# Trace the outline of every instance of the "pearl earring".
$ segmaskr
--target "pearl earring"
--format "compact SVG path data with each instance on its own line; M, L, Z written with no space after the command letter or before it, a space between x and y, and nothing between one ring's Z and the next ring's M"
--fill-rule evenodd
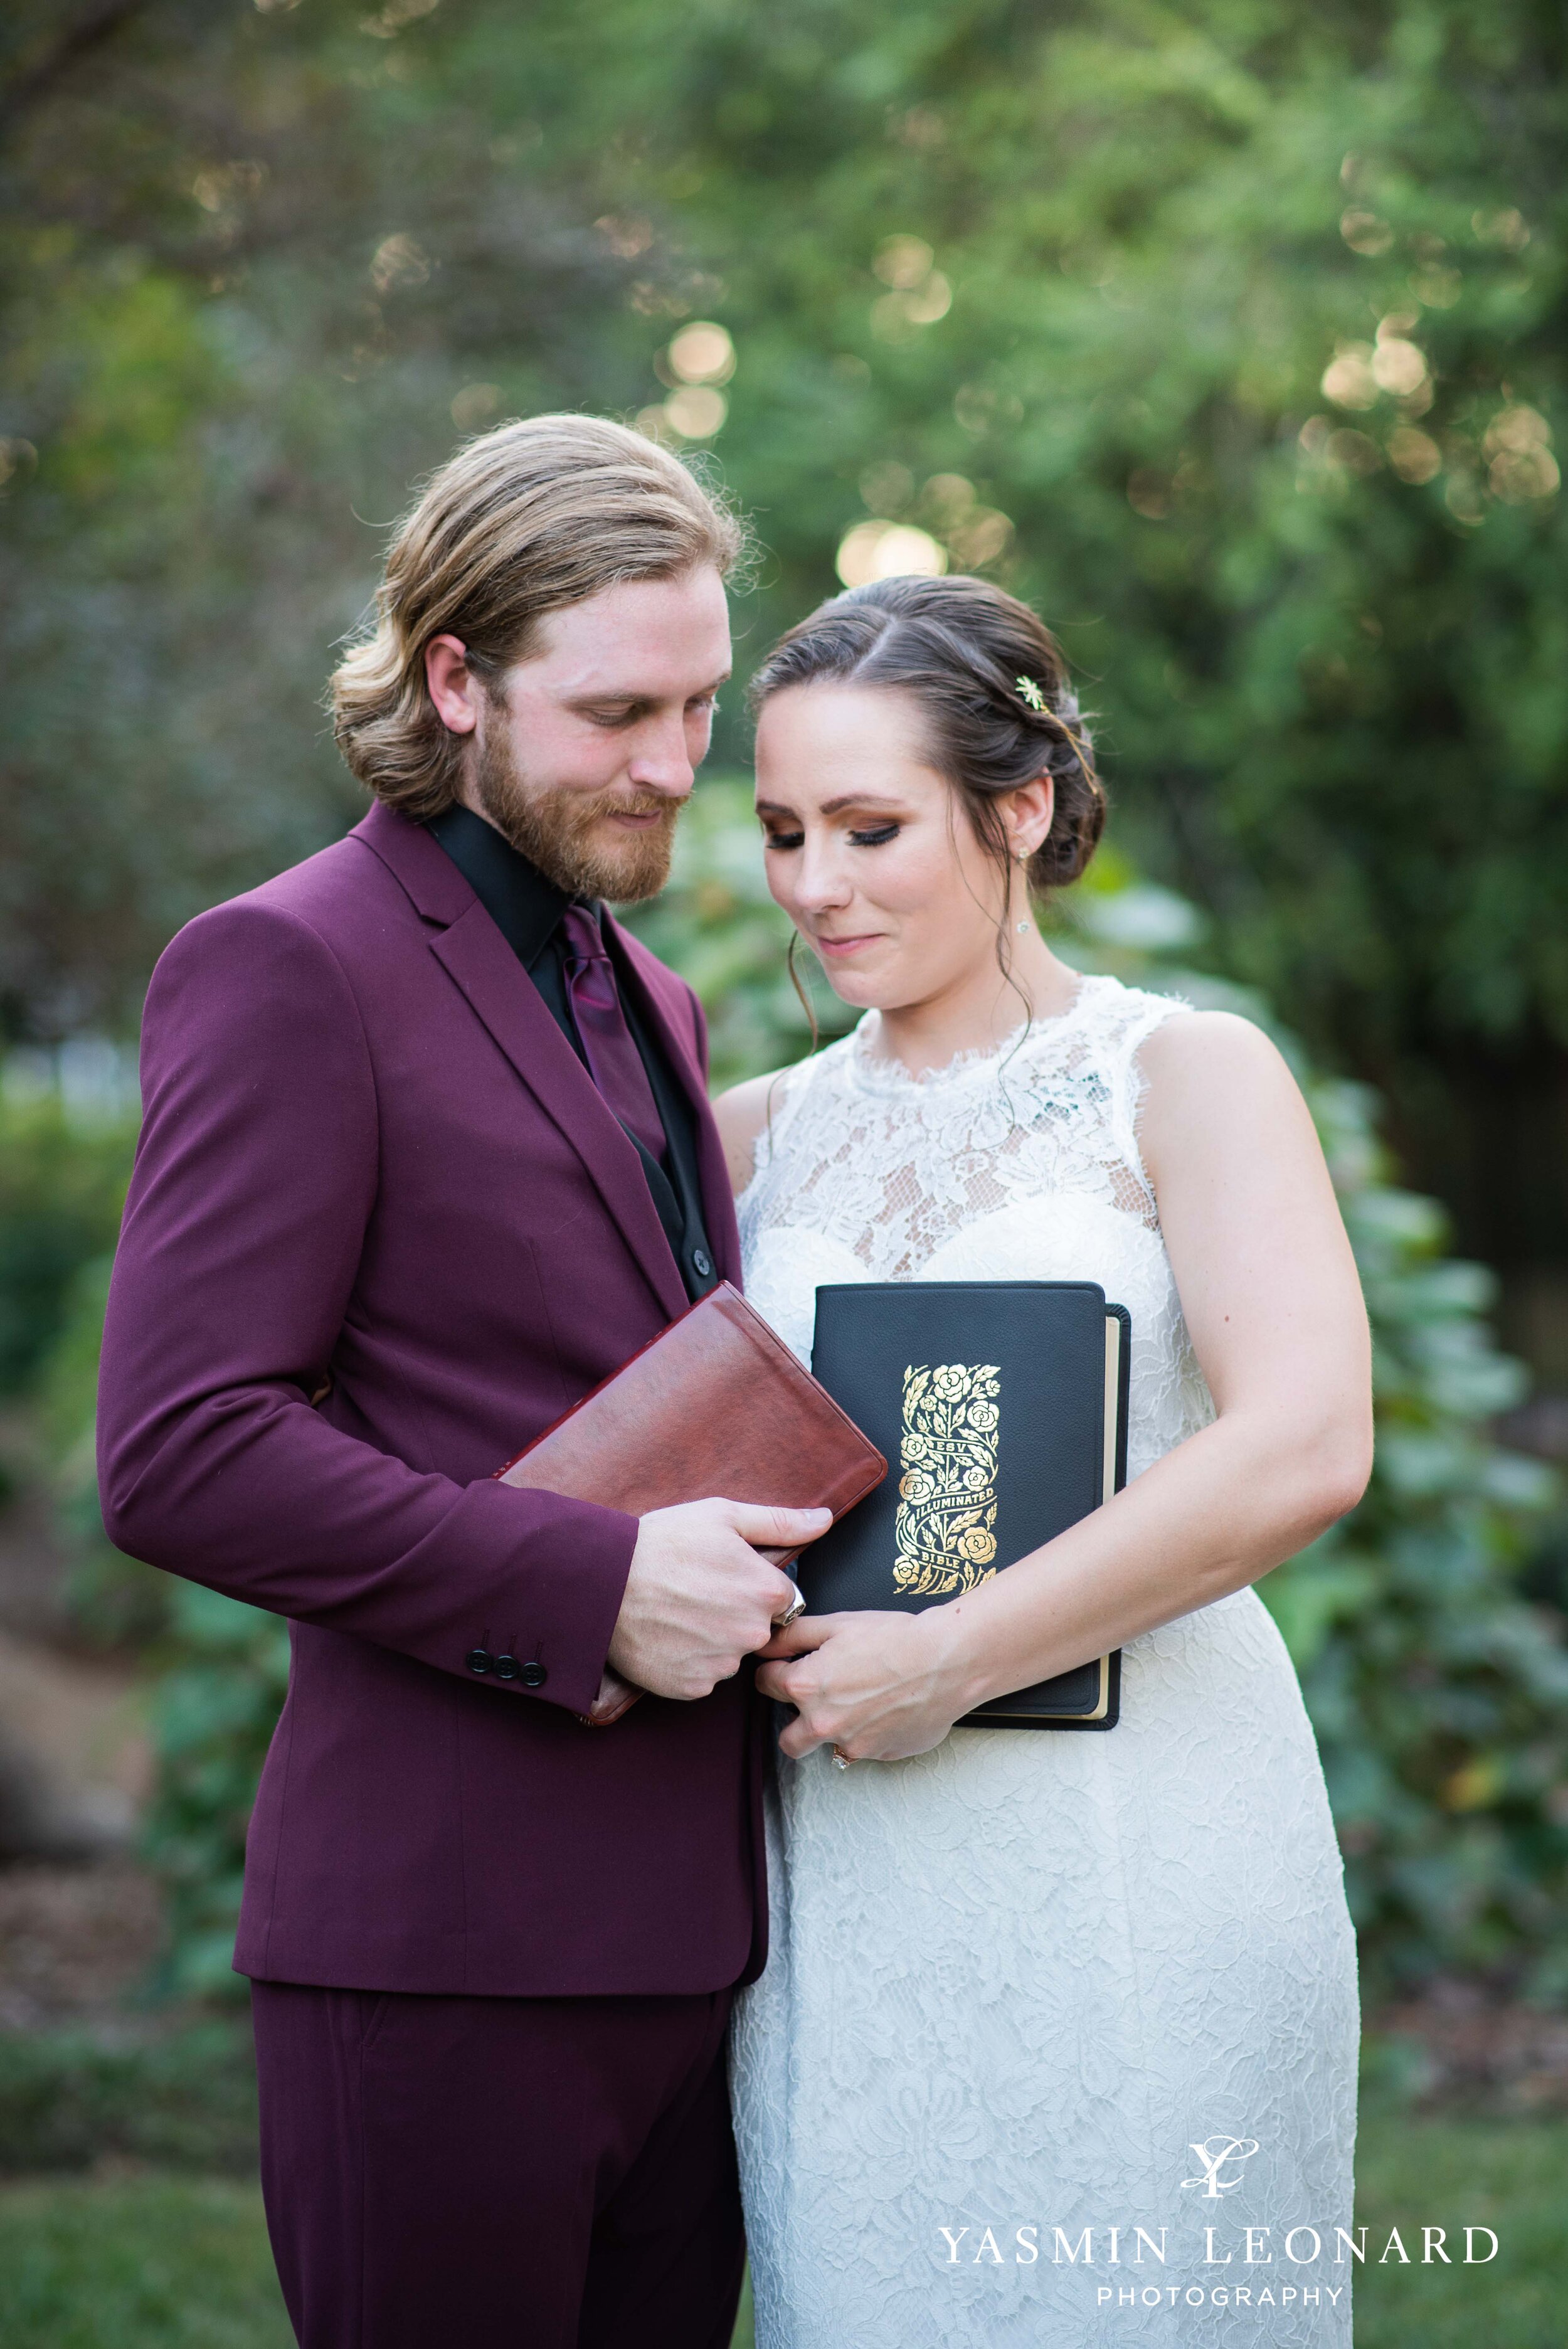
M1027 847L1020 846L1014 851L1015 856L1019 864L1026 867L1032 853ZM1016 932L1020 934L1026 933L1032 926L1028 920L1019 920L1016 925Z

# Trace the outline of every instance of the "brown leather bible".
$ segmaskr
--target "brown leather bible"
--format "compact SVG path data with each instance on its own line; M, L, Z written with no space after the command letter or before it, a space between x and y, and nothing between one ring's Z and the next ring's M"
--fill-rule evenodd
M634 1515L712 1496L798 1507L829 1507L837 1520L883 1480L887 1461L756 1311L727 1281L692 1306L498 1473L500 1482L594 1502ZM607 1727L643 1693L607 1669L588 1723ZM765 1555L786 1566L799 1551L769 1549Z

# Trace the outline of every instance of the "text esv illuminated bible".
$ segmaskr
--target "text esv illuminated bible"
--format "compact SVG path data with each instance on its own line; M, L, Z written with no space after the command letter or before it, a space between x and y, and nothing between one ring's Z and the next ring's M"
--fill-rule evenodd
M799 1574L812 1613L890 1609L913 1612L957 1597L1078 1522L1125 1483L1130 1317L1093 1283L1008 1281L953 1283L915 1281L819 1287L812 1369L817 1379L899 1467L878 1493L810 1547ZM1119 1708L1119 1652L989 1702L964 1718L964 1726L1109 1729Z
M839 1518L884 1479L888 1462L732 1286L723 1282L657 1336L499 1473L501 1483L594 1502L634 1516L713 1495L792 1507L828 1507ZM589 1719L596 1726L609 1726L641 1693L608 1671ZM769 1549L765 1554L785 1565L798 1553Z

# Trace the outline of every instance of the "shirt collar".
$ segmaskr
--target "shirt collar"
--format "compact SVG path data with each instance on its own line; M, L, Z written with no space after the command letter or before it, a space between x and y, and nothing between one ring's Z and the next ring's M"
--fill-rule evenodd
M462 804L454 804L428 821L426 827L459 870L526 968L532 967L556 935L563 912L573 901L487 821Z

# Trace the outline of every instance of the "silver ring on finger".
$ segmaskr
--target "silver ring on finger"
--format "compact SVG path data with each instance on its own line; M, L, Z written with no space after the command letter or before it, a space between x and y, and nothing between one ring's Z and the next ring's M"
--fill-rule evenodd
M773 1619L775 1629L781 1630L792 1624L806 1609L806 1600L798 1585L791 1578L789 1586L792 1593L791 1601L785 1612Z

